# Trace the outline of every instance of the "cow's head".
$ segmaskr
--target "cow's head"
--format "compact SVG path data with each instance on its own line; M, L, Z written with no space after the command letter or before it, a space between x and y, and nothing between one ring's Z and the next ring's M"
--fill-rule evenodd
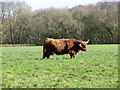
M83 51L87 51L87 44L89 41L90 40L86 41L78 40L75 42L75 46L78 47L79 47L79 49Z
M79 49L83 51L87 51L87 44L89 41L90 40L86 41L83 41L79 40L76 42L76 46L79 46Z
M89 41L90 40L86 41L81 41L80 48L82 51L87 51L87 44Z

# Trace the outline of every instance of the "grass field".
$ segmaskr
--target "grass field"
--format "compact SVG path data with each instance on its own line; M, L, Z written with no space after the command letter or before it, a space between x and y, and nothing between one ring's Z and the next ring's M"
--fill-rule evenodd
M2 84L3 88L117 88L118 86L118 45L89 45L88 48L89 48L89 52L79 52L76 59L70 59L69 55L68 54L64 55L54 55L49 58L51 59L41 59L42 57L42 46L26 47L3 47L2 50L2 55L3 53L2 60Z

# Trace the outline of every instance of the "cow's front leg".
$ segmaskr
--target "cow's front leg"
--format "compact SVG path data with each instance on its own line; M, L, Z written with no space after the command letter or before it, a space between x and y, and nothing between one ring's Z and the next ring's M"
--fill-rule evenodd
M75 54L76 53L70 53L70 55L71 59L76 57Z
M73 58L76 58L76 54L74 52Z

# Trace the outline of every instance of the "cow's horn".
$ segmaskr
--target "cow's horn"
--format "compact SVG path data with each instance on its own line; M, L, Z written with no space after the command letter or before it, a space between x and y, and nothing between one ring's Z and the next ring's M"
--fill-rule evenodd
M89 38L88 41L86 41L87 44L89 42Z

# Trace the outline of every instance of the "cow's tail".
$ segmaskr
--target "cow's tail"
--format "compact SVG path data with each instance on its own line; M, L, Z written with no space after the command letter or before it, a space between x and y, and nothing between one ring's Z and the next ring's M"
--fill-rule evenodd
M44 44L43 47L43 53L46 52L46 49Z

